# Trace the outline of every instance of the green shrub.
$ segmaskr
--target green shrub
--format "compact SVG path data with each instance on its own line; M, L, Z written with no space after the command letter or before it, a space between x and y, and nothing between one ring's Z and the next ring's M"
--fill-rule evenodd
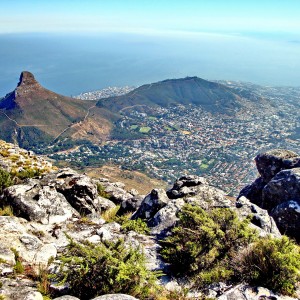
M80 244L71 240L64 255L58 258L61 262L60 269L60 275L54 275L54 280L58 281L61 283L68 282L70 285L70 294L83 299L90 299L98 295L112 293L126 293L144 299L148 297L157 290L156 282L158 274L148 271L145 266L145 259L143 254L137 249L125 247L124 242L120 240L116 243L103 243L95 245L90 243Z
M117 218L117 213L120 208L120 205L115 206L117 207L113 207L107 210L102 213L101 212L101 217L107 222L114 222L116 221L118 217Z
M14 271L17 274L23 274L25 270L24 266L23 266L21 258L18 251L16 249L12 248L11 249L14 254L16 263L15 262Z
M98 195L104 198L105 198L109 199L110 197L110 196L106 191L105 193L105 188L99 183L96 184L97 188Z
M28 179L26 178L31 178L39 176L42 174L42 171L36 168L27 168L29 169L25 169L19 172L16 172L14 173L15 177L21 180Z
M233 274L233 270L230 267L230 261L236 254L239 249L246 246L256 238L256 232L248 227L249 220L240 221L234 211L226 208L215 208L208 211L205 211L199 207L190 205L185 205L179 215L178 226L172 230L172 235L161 242L162 247L161 254L164 259L169 263L172 271L175 275L191 277L199 288L210 283L222 280L229 280Z
M1 168L0 169L0 193L2 193L4 189L12 185L13 185L13 180L10 173L5 170Z
M251 284L257 284L287 295L293 295L296 289L296 285L300 280L300 247L287 237L284 236L280 238L275 238L269 237L261 239L244 250L241 255L234 260L234 266L241 279L246 281Z
M134 231L140 234L149 234L150 232L150 230L146 222L139 218L135 220L125 220L122 225L121 227L124 232Z
M3 208L0 208L0 216L13 216L13 211L12 207L8 205L4 205Z

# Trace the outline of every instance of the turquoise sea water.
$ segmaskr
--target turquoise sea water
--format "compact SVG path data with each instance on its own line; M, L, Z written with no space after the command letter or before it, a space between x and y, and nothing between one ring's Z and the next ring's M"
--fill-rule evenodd
M0 35L0 96L4 96L16 86L20 72L26 70L33 72L38 80L46 87L59 93L67 95L74 95L81 92L103 88L109 86L139 85L169 78L178 78L188 76L197 76L207 79L222 79L248 81L260 84L271 85L279 85L300 86L300 45L299 41L286 38L275 39L260 37L233 35L199 34L161 36L130 34L79 34L12 34Z

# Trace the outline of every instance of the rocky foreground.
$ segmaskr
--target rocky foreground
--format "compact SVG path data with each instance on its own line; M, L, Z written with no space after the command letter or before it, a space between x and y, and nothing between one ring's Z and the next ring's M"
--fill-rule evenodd
M127 191L121 182L113 183L104 178L94 179L67 168L57 170L48 163L44 163L30 152L26 158L27 168L30 168L29 155L37 168L42 167L37 177L21 179L18 183L3 188L1 195L1 208L9 206L12 212L0 215L0 299L36 300L49 299L42 295L41 287L36 278L43 272L54 274L59 272L57 257L66 251L71 240L80 243L84 241L96 245L122 239L127 246L142 249L146 257L146 266L148 270L162 270L166 275L160 278L160 285L170 291L178 291L188 288L187 297L194 299L218 299L222 300L239 299L249 300L264 299L294 299L286 296L277 295L266 288L250 286L245 283L233 286L221 282L208 286L205 291L194 290L185 282L175 279L168 270L168 266L162 259L159 253L161 246L159 241L171 234L171 230L177 224L179 211L188 203L206 210L213 208L230 208L236 212L240 219L251 218L251 227L256 229L260 236L272 235L279 238L285 232L299 241L300 192L300 158L293 152L277 150L260 155L256 158L260 178L243 190L236 201L231 200L220 190L210 186L204 178L195 176L181 176L170 190L154 189L147 195L140 195L134 190ZM121 224L111 219L108 214L115 210L117 216L127 215L133 220L143 219L149 227L149 235L130 230L125 231ZM48 288L55 300L75 300L80 298L68 295L70 291L68 282L60 285L52 281ZM0 161L3 169L10 170L14 165L8 163L10 154L15 155L22 150L12 145L2 143L6 148L6 155L0 154ZM137 298L123 294L97 296L94 300L132 300ZM22 172L22 164L18 163L19 167Z

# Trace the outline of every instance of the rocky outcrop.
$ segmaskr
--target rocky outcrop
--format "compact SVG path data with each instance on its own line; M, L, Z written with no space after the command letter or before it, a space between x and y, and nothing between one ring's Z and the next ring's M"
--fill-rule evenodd
M286 150L274 150L258 155L255 160L258 170L261 176L250 185L246 186L240 193L238 200L243 196L247 197L251 202L256 204L262 208L267 210L274 219L281 233L286 234L300 242L300 232L299 234L300 219L300 157L294 152Z
M13 209L15 216L0 216L0 284L0 293L11 299L25 300L34 299L40 300L41 296L34 281L22 275L16 275L15 268L18 262L22 264L27 273L36 274L46 269L51 273L59 272L57 255L65 251L71 240L81 243L99 244L123 240L125 247L138 249L145 254L146 266L149 270L159 270L167 273L168 267L161 258L159 254L160 245L159 240L170 234L178 219L178 214L185 204L197 205L206 210L217 207L233 209L241 219L251 217L252 226L259 230L260 236L268 235L281 236L275 223L266 209L261 208L242 196L235 202L227 198L221 190L210 186L204 178L190 175L180 177L169 191L154 189L144 197L133 191L128 192L122 183L112 183L105 179L93 180L87 176L67 168L51 172L34 179L29 179L5 189L0 200L1 206L9 204ZM298 185L299 169L280 170L272 179L265 183L260 193L254 193L250 187L248 195L259 195L261 202L272 203L269 211L280 224L288 224L293 220L293 226L281 227L282 231L290 232L297 231L299 224L298 214L300 210ZM208 289L209 296L222 300L237 299L283 299L266 290L255 290L245 285L231 287L220 284ZM122 204L118 214L132 213L132 219L142 218L146 221L151 231L150 235L140 234L134 231L127 231L122 225L115 222L107 222L100 216L103 211L116 206L116 204ZM70 291L67 282L62 287L52 283L51 290L58 300L76 300L76 297L67 295ZM110 294L97 297L91 300L113 299L118 300L137 299L131 296L122 294ZM160 284L180 290L180 285L171 278L168 280L162 279ZM98 195L99 189L98 183L102 184L103 196L107 196L111 199L104 198ZM200 291L190 291L189 295L195 299L200 295ZM296 216L292 220L291 215ZM12 279L13 274L16 278Z
M279 149L274 149L276 150L271 150L256 156L255 160L258 171L265 183L269 182L276 174L282 170L291 169L291 168L300 167L300 158L295 152L287 150Z
M289 170L283 170L276 174L265 186L262 193L262 207L270 211L278 205L287 201L292 200L296 201L300 201L300 168L296 168Z
M260 235L263 236L270 234L271 234L276 237L280 237L281 235L279 231L273 218L269 215L267 210L265 210L254 204L250 202L250 200L243 196L239 198L239 199L236 203L237 210L236 210L239 216L243 218L245 218L249 216L251 216L251 221L252 225L255 225L255 228L259 230Z
M145 197L136 213L132 216L132 219L137 219L139 218L149 220L161 209L167 205L167 204L170 200L167 196L166 192L164 190L160 189L154 189Z
M153 190L150 194L146 196L137 212L133 215L133 219L139 218L146 219L153 235L160 239L170 234L171 229L175 226L178 219L178 213L185 204L190 204L199 206L205 210L213 208L230 208L237 212L240 218L245 218L251 215L252 217L251 222L253 227L257 229L261 236L268 234L272 234L275 236L281 236L273 219L269 216L268 212L253 204L249 200L244 197L240 198L239 202L235 203L227 198L223 191L209 185L204 178L192 175L188 175L182 177L175 181L174 186L166 193L170 199L165 198L165 194L162 190L159 194L157 190Z

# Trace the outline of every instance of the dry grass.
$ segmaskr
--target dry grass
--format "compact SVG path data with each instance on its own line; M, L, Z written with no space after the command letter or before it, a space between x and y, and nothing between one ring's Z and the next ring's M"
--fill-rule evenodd
M128 171L119 169L119 167L115 165L106 165L100 168L86 168L84 171L91 177L97 178L102 177L108 178L111 182L115 182L119 181L125 184L127 190L135 189L141 194L147 194L154 188L161 188L165 189L167 186L166 182L157 179L153 179L142 173L137 171Z

